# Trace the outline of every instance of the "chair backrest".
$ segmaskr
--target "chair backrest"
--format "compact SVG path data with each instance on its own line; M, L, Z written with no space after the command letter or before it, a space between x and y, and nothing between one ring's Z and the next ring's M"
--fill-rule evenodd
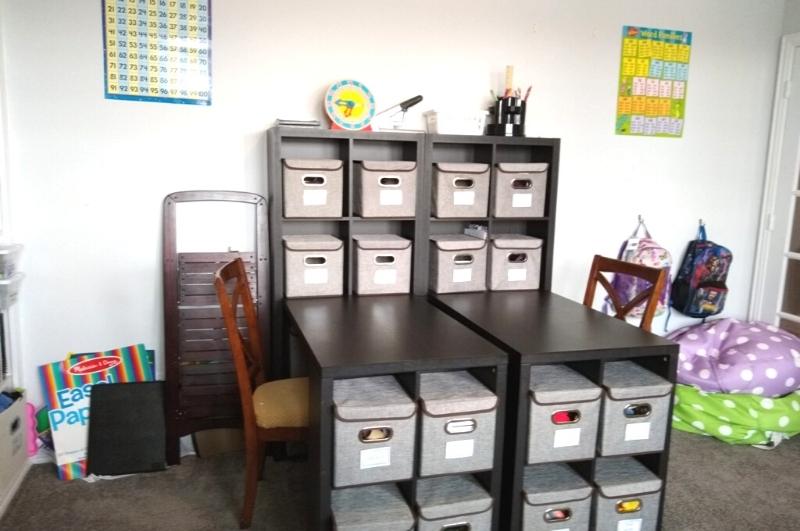
M253 299L242 258L238 258L219 269L215 274L214 284L225 324L238 382L242 406L245 428L255 425L255 415L252 397L253 390L265 380L266 367L259 330L258 317L253 303ZM246 336L243 332L241 318L237 315L240 306L244 314L244 328Z
M667 274L666 270L648 267L623 261L595 255L592 265L583 302L585 306L592 307L597 284L602 285L608 294L616 318L624 320L627 314L644 301L646 301L645 310L640 323L640 328L649 331L658 303L658 299L663 287ZM610 282L603 273L623 274L636 277L644 280L650 285L631 299L627 304L623 304L619 296L615 291Z

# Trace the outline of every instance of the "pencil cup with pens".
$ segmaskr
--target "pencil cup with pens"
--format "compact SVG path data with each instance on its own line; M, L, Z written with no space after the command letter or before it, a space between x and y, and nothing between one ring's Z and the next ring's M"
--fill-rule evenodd
M523 97L521 89L512 90L513 78L513 66L506 66L505 89L503 95L497 98L492 90L494 102L489 111L494 123L487 126L487 134L494 136L525 136L525 126L526 104L531 91L529 86Z

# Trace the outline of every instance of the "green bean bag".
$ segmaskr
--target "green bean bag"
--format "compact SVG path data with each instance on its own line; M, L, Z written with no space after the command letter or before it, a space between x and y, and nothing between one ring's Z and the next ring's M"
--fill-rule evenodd
M749 394L709 393L688 385L677 384L676 389L675 404L673 410L673 427L682 431L711 436L730 444L767 445L772 446L784 439L800 433L800 390L775 399Z

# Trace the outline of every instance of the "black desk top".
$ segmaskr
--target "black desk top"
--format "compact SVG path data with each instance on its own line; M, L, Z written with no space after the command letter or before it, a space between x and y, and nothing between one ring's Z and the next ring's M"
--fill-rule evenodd
M546 363L555 361L606 360L677 353L678 345L660 337L553 293L534 291L508 291L437 295L432 295L433 301L443 309L508 352L520 356L523 363Z
M285 301L288 312L307 343L324 377L350 377L429 370L441 370L504 364L508 361L504 352L430 303L425 296L389 295L378 296L296 299Z

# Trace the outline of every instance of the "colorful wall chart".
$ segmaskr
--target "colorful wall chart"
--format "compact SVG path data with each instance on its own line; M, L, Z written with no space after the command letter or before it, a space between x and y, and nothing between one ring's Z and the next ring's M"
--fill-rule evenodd
M206 105L211 104L211 69L210 65L211 13L211 0L103 0L103 16L105 71L105 98L116 99Z
M691 32L657 29L634 26L623 26L621 61L617 102L616 133L622 135L666 137L681 137L683 133L688 75L692 36Z

